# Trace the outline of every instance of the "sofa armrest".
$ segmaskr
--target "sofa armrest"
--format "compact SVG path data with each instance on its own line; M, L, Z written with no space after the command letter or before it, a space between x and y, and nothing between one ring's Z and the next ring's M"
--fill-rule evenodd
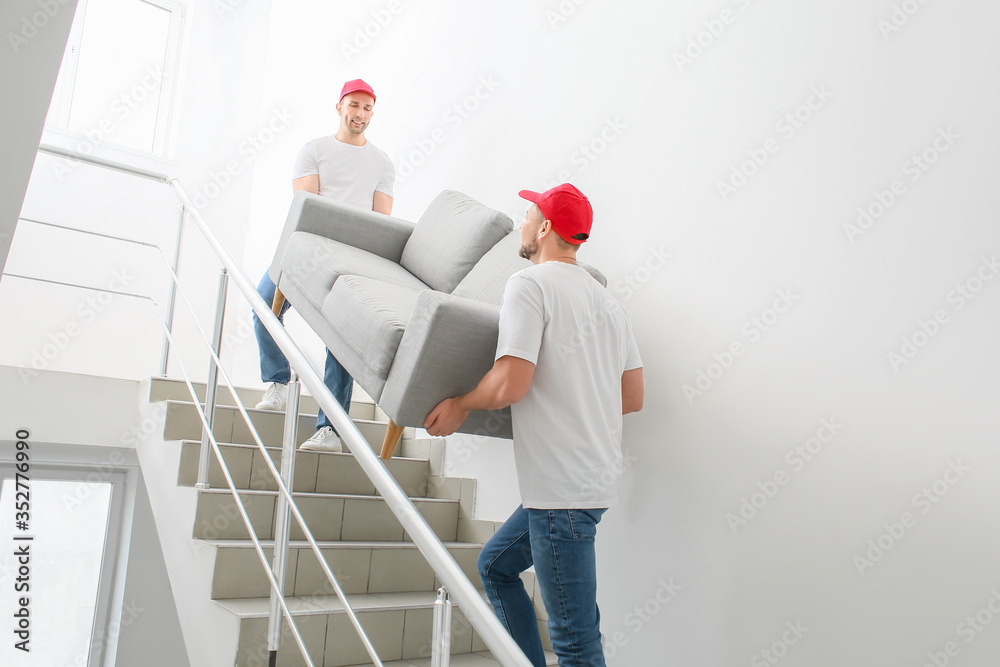
M289 239L295 231L305 231L362 249L398 263L402 255L403 249L415 225L411 222L356 207L303 191L299 191L295 194L269 270L270 279L278 285L281 274L281 259Z
M427 415L442 399L471 391L493 366L498 336L499 307L490 304L427 289L420 293L398 348L379 402L381 408L399 425L421 427ZM504 438L511 437L509 409L492 411L474 411L460 428L460 432Z

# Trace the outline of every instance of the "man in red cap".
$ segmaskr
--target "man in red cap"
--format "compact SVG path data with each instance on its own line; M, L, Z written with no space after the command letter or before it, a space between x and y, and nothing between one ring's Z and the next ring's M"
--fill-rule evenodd
M532 203L522 224L520 255L533 263L509 279L501 306L495 364L472 392L442 401L429 415L424 425L432 435L449 435L461 425L471 411L511 407L515 461L522 503L483 548L478 560L478 569L486 591L500 619L535 667L546 664L534 611L519 574L533 565L547 613L549 634L561 666L600 667L605 665L597 604L595 529L605 510L618 501L622 465L621 448L622 415L641 409L643 398L642 364L627 315L620 303L575 260L579 246L589 238L593 219L590 201L573 185L563 184L544 192L521 191L519 195Z
M395 173L390 157L365 139L365 132L372 118L375 96L373 89L360 78L345 83L336 107L340 120L336 133L309 141L300 150L294 164L292 186L294 191L302 190L388 215L391 211ZM268 387L256 408L278 410L284 408L290 372L288 362L258 318L254 315L255 331L260 352L261 379ZM324 382L345 410L349 410L354 380L332 354L327 350ZM327 416L320 409L317 420L317 431L299 448L322 451L341 451L341 443ZM276 287L266 271L257 288L266 303L272 303ZM286 301L281 311L282 316L290 304Z

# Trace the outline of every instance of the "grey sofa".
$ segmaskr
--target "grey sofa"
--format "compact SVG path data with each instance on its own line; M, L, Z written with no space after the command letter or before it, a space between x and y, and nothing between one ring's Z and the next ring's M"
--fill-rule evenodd
M402 426L420 426L439 400L469 391L492 366L497 342L499 305L507 278L531 263L517 256L521 238L509 217L456 191L445 191L436 197L417 223L359 209L304 192L295 194L269 273L278 288L355 379L393 420L381 455L390 458ZM472 413L459 431L498 437L511 437L509 409ZM603 283L603 275L590 270Z

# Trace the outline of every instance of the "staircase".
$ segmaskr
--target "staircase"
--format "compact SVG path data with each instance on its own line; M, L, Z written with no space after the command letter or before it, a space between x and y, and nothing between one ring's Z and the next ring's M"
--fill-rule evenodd
M266 643L269 583L213 453L207 490L195 490L202 426L184 382L154 377L143 384L144 432L151 423L157 428L140 443L139 453L193 667L229 665L256 667L269 664ZM429 665L433 605L439 581L346 447L344 453L296 452L293 497L385 666ZM443 439L415 439L413 429L405 429L396 457L385 463L391 473L473 583L481 589L475 562L484 541L493 534L496 524L472 519L476 480L442 477ZM372 664L293 516L285 592L314 665L328 667ZM270 560L273 545L277 486L226 388L219 387L214 432L258 538ZM452 667L484 667L498 664L457 605L453 608ZM371 447L378 452L389 420L358 387L350 414ZM278 469L284 414L248 408L248 413ZM281 667L305 665L286 622L277 662ZM299 442L314 432L317 407L313 398L302 396L298 426ZM535 604L542 636L547 643L544 608L530 572L523 577ZM253 406L260 400L261 391L239 390L244 405ZM549 665L557 662L549 652Z

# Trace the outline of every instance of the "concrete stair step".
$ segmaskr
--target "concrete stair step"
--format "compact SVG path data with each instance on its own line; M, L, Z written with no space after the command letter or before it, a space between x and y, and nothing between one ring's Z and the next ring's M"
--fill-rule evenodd
M465 654L452 655L450 662L450 667L493 667L501 664L488 652L474 652ZM431 658L416 658L409 660L382 662L383 667L431 667ZM558 665L558 660L555 654L550 651L545 651L546 665ZM373 667L373 663L365 663L355 667Z
M346 453L296 451L293 491L363 495L377 495L376 489L353 455ZM237 488L276 491L278 486L266 463L265 456L256 445L225 443L219 443L224 460ZM409 497L426 497L428 490L429 461L425 459L396 457L383 463ZM177 484L183 486L194 486L197 480L201 441L183 440ZM209 484L212 488L228 489L220 466L213 452L210 457ZM276 468L280 471L281 447L274 446L265 448Z
M348 600L369 636L381 660L404 664L430 664L421 661L430 658L433 604L437 593L423 592L347 595ZM340 667L368 664L369 658L337 596L288 597L286 601L302 635L311 659L315 664L327 667ZM238 667L267 664L266 635L269 601L266 597L235 600L215 600L218 604L240 618L240 637L236 663ZM467 620L459 607L454 605L452 620L452 664L489 665L486 646ZM287 625L283 624L282 642L277 658L282 667L305 665ZM455 662L460 658L467 662Z
M168 400L191 402L191 396L186 384L181 379L160 377L148 378L148 398L151 403ZM388 416L376 405L372 399L359 385L355 384L352 397L351 416L356 418L380 421L388 421ZM265 390L262 386L258 388L235 387L237 394L247 408L253 408L261 399ZM315 399L303 392L300 397L300 412L316 415L319 408ZM224 384L219 384L216 394L218 404L227 405L236 405L231 393ZM204 402L206 383L192 383L199 401Z
M316 540L348 540L398 541L410 539L382 497L374 496L303 492L292 495ZM201 490L198 495L193 537L212 540L223 539L250 539L231 493L228 489ZM460 506L460 501L455 499L413 498L414 505L442 541L456 541ZM273 539L274 533L277 492L264 490L247 490L239 493L258 539ZM301 531L293 516L290 532L291 539L304 539Z
M319 541L320 550L344 591L349 594L376 594L435 591L442 584L413 542L343 541ZM228 541L207 542L217 548L212 593L213 599L266 597L271 589L258 556L250 540ZM315 554L305 540L298 540L290 542L286 581L284 591L287 596L312 597L332 596L336 592L323 573ZM480 544L449 542L444 544L470 581L482 588L475 564L481 548ZM273 541L264 541L261 545L270 563L273 551Z
M166 415L163 434L165 440L201 440L202 424L194 404L189 401L166 400ZM255 444L251 432L237 408L231 406L217 405L213 433L219 442L243 444ZM263 443L268 446L280 446L283 437L284 423L284 412L250 409L247 413ZM370 446L375 452L380 452L388 422L354 418L355 423ZM315 432L316 415L300 413L297 422L297 444L301 444ZM414 438L414 429L408 428L403 431L403 438Z

